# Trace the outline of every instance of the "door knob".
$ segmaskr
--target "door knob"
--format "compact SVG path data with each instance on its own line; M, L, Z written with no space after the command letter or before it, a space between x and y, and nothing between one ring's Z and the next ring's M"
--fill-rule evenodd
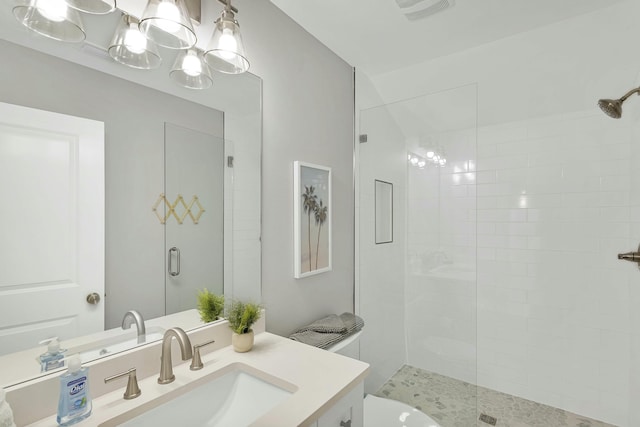
M86 299L89 304L94 305L98 304L100 301L100 296L99 294L94 292L87 295Z

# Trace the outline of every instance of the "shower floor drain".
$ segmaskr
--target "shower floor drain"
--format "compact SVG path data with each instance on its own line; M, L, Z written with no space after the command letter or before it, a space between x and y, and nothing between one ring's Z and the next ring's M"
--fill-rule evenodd
M485 414L481 414L479 417L479 420L490 425L495 426L497 422L497 418Z

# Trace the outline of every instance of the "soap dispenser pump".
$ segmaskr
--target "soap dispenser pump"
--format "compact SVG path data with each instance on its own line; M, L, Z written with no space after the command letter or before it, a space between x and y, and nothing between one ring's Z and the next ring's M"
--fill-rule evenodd
M63 354L66 350L60 350L60 344L57 337L53 337L46 340L41 341L40 344L47 344L47 351L41 355L39 358L41 366L41 372L44 372L59 368L64 366L64 354Z

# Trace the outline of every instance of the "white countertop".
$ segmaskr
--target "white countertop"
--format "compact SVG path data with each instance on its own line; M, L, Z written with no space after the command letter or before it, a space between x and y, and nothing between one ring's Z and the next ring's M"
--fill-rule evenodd
M323 413L364 379L368 373L369 365L365 363L322 350L265 332L256 335L254 348L248 353L236 353L230 346L201 356L205 367L199 371L189 371L189 361L174 366L175 381L167 385L157 385L157 376L152 376L138 381L143 394L134 400L123 400L124 387L127 381L123 381L122 388L93 400L93 414L77 426L97 426L119 415L133 410L169 392L189 385L205 376L238 363L247 365L281 381L296 389L289 398L253 423L253 427L292 427L309 425ZM36 427L57 427L54 413L48 417L30 425ZM180 360L174 360L175 365Z

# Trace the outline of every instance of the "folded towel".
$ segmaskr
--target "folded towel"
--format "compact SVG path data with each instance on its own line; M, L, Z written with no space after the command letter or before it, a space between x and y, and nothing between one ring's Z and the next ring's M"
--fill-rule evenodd
M309 325L302 327L295 331L296 333L301 332L308 331L312 331L326 333L344 333L348 330L342 318L334 314L333 314L320 319L315 321Z
M328 348L340 341L362 329L364 322L361 318L350 313L343 313L342 315L336 316L330 320L335 327L337 320L343 324L342 332L325 332L319 331L311 327L316 323L324 320L328 318L321 319L306 327L301 328L295 331L289 338L296 341L324 349Z
M345 325L347 329L347 333L350 334L363 328L364 326L364 322L362 318L351 313L344 313L339 316Z
M293 340L320 348L325 349L330 347L334 344L340 341L345 338L345 335L337 333L324 333L313 331L305 331L301 332L292 334L289 338Z

